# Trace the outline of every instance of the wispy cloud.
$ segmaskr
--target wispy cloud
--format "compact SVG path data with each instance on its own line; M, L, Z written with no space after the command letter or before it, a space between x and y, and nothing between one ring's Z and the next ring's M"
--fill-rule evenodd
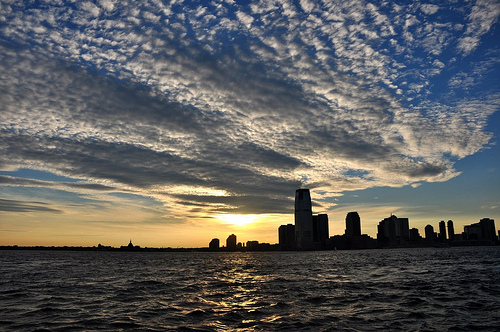
M500 15L500 2L496 1L482 0L477 0L468 16L468 24L464 36L459 40L458 49L466 55L467 55L477 48L480 41L481 36L488 32L495 23L497 22Z
M42 202L35 202L31 201L27 202L14 200L0 199L0 211L11 212L40 212L57 213L61 213L62 211L52 208L49 204Z

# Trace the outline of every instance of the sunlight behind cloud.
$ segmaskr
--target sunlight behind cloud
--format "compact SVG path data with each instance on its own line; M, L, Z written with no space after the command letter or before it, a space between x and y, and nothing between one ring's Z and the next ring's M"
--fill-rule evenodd
M216 218L226 224L232 225L240 227L245 227L260 221L260 215L244 214L222 214L224 215L220 215L216 216Z

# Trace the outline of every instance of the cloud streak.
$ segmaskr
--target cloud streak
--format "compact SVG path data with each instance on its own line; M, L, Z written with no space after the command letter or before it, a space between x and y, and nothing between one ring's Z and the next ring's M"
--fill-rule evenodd
M0 211L9 212L20 212L24 213L31 212L37 212L62 213L62 211L50 207L47 203L29 201L31 202L20 201L14 200L0 199Z

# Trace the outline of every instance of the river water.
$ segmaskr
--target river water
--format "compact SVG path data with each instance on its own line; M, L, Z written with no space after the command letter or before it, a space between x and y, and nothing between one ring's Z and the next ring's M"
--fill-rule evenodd
M27 251L0 251L0 331L118 331L122 330L149 331L361 331L500 331L500 247L464 247L351 251L222 253Z

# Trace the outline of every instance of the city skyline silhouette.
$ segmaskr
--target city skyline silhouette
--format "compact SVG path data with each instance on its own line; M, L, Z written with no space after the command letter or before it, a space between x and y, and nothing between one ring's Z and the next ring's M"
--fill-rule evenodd
M500 230L497 230L493 219L483 218L478 222L463 226L463 232L455 232L455 227L452 220L445 221L441 220L438 225L438 231L434 231L434 227L430 224L426 225L421 236L420 230L410 225L409 218L399 218L393 214L378 223L376 239L363 233L361 218L357 211L348 212L345 218L345 233L333 235L329 233L329 220L327 214L313 214L312 201L309 189L302 188L295 191L295 207L294 222L279 226L277 230L277 242L270 243L260 242L256 239L238 242L237 235L233 233L226 238L225 244L218 238L212 238L206 247L190 248L176 248L178 249L218 251L300 251L323 250L375 249L398 248L446 247L455 246L487 246L500 244ZM161 248L147 247L142 248L139 244L135 246L130 238L128 245L122 245L118 248L108 245L99 244L91 247L73 246L65 246L61 248L81 250L91 250L151 251L165 250L163 246ZM21 246L21 249L37 248L42 249L62 249L57 246ZM0 249L20 249L18 245L4 246L0 245ZM170 246L165 249L172 250Z

